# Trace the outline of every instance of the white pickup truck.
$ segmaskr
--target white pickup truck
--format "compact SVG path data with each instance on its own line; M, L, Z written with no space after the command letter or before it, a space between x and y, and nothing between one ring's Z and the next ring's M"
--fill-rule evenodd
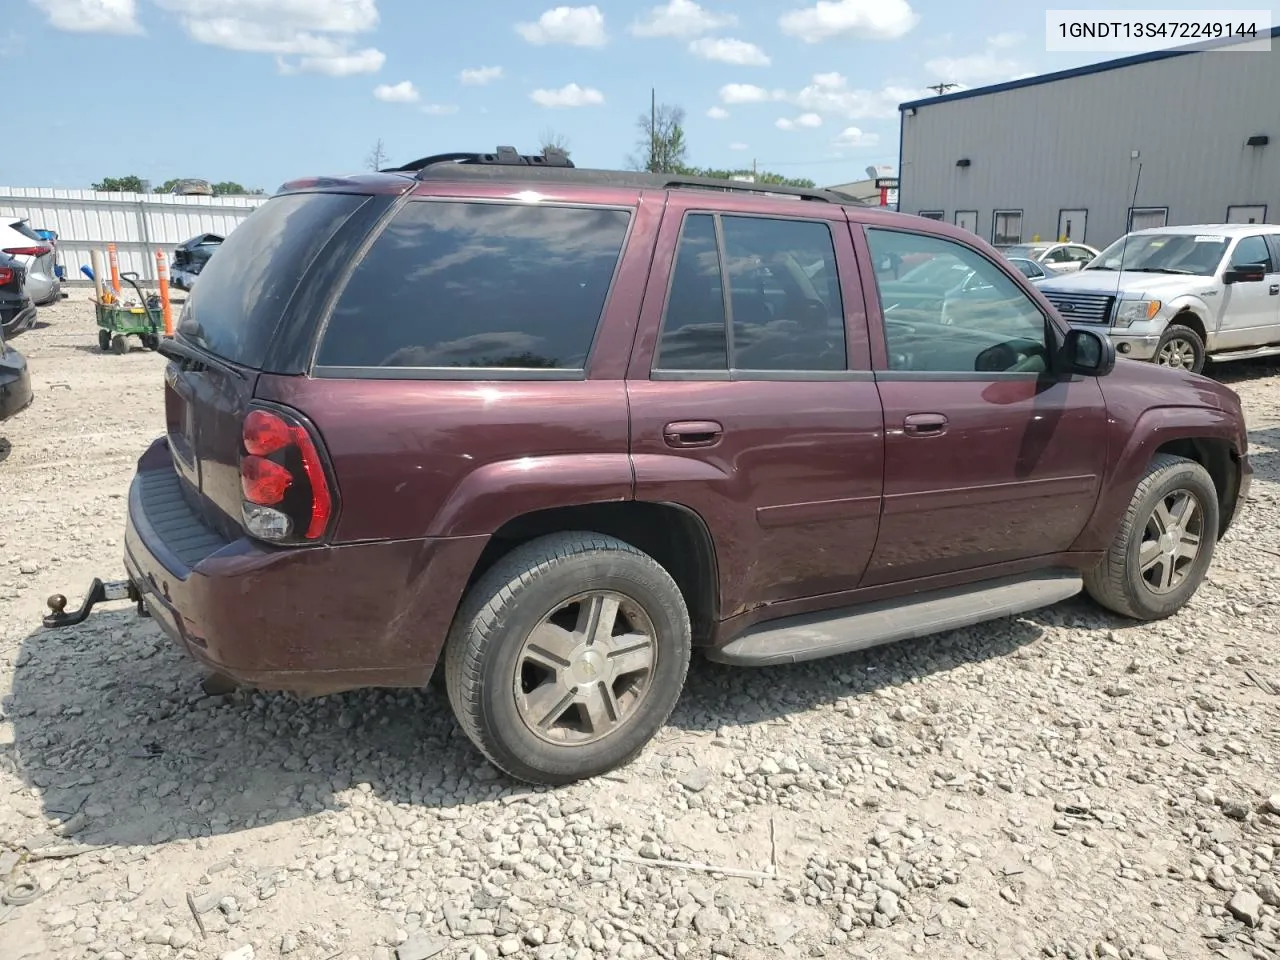
M1105 325L1119 355L1200 372L1207 358L1216 361L1280 354L1280 224L1216 224L1165 227L1134 231L1110 245L1080 271L1040 282L1039 289L1071 325L1096 329Z

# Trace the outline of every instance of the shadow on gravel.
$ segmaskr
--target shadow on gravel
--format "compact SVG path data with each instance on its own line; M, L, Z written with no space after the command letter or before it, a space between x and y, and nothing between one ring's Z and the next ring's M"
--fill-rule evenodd
M1255 480L1280 481L1280 427L1250 431L1249 435L1250 455L1250 462L1255 472Z
M12 443L8 440L0 436L0 463L2 463L12 454Z
M458 730L443 693L436 691L362 691L305 701L279 694L242 691L216 698L202 694L200 669L178 652L151 622L128 611L100 611L79 627L30 633L16 655L13 694L2 705L14 724L15 744L0 747L0 761L38 792L16 799L33 835L19 838L28 844L64 843L40 817L72 822L61 831L81 843L130 846L240 831L344 806L335 793L362 784L385 802L442 808L527 791L526 786L506 780L485 762ZM1070 601L1026 619L1006 620L932 638L795 666L746 670L715 665L695 655L685 694L670 722L677 730L710 731L721 726L776 719L840 699L1009 654L1041 636L1042 624L1109 625L1093 606Z
M1280 356L1270 356L1259 358L1207 364L1204 370L1204 374L1221 383L1229 385L1255 380L1273 377L1280 375Z

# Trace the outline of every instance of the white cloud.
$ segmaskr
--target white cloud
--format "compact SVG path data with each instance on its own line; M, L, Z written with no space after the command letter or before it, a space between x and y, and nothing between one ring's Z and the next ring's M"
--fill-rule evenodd
M779 99L783 96L781 91L769 91L756 85L748 84L733 83L722 86L718 92L723 103L734 104L759 103Z
M603 14L595 4L583 7L561 6L545 11L535 23L518 23L515 30L528 42L537 45L560 44L583 47L599 47L605 45L607 41Z
M813 128L820 127L823 122L822 117L815 113L805 113L793 119L787 118L780 118L775 122L775 126L779 129L786 130L793 130L799 128Z
M833 143L838 146L845 147L854 147L873 146L879 144L879 135L872 133L866 133L857 127L851 126L846 128L834 138Z
M176 15L187 34L198 42L232 50L276 55L282 73L312 72L338 76L378 72L385 62L385 54L374 48L353 49L355 36L375 29L379 21L376 0L223 0L213 5L204 0L153 0L158 6ZM300 57L296 63L285 62L284 57Z
M143 30L137 19L137 0L33 0L34 4L45 13L51 25L56 29L69 32L98 33L121 35L140 34Z
M706 111L706 116L711 119L716 120L722 120L729 117L729 112L723 108L718 106L713 106Z
M890 86L877 91L849 88L846 77L838 73L832 72L814 75L810 84L787 98L793 103L808 111L821 114L836 114L852 119L891 119L898 117L898 104L919 97L919 92L909 88Z
M770 66L771 60L759 47L752 43L732 38L704 38L693 40L689 45L690 52L707 60L743 66Z
M739 142L729 143L729 149L735 151L744 151L749 149L749 145Z
M415 103L421 98L418 91L410 81L406 80L395 84L381 84L374 88L374 95L376 99L389 103Z
M454 105L436 104L425 104L420 108L422 113L433 116L438 116L451 115L458 112L458 107Z
M997 49L1003 49L1016 46L1022 43L1026 39L1024 35L1014 32L1002 32L988 38L987 42L989 47Z
M925 63L925 68L928 72L944 82L969 85L1005 81L1013 78L1021 69L1021 65L1015 61L1001 58L990 52L961 57L944 57L932 59Z
M920 19L906 0L820 0L813 6L790 11L779 18L778 25L783 32L796 37L807 43L815 43L835 37L887 40L900 38L916 26Z
M483 67L464 69L459 73L459 80L464 85L486 85L492 82L503 78L504 72L502 66L487 66Z
M546 108L569 108L604 104L604 96L600 91L589 87L584 88L575 83L570 83L558 89L537 89L531 92L530 97L537 104Z
M688 38L711 31L736 25L739 19L731 14L718 14L710 12L692 0L670 0L667 4L652 8L632 23L629 30L633 36L647 38L666 37L679 38Z

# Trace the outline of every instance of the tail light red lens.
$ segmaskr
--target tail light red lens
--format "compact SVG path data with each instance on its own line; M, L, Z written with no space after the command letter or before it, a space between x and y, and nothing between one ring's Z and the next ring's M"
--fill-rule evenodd
M14 278L14 271L12 268L4 267L0 267L0 286L4 286L12 282Z
M17 256L30 256L39 257L51 252L50 248L46 246L27 246L23 247L5 248L3 252L10 255Z
M276 542L317 541L326 534L333 516L334 499L325 465L311 432L300 420L285 412L272 409L254 409L247 414L242 425L242 449L240 461L240 474L245 503L243 512L247 530L255 536Z

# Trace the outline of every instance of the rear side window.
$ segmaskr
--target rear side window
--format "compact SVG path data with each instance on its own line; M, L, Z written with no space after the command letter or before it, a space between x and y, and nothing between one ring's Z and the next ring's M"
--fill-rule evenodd
M409 202L395 217L354 270L333 311L317 355L318 368L528 369L575 372L584 370L630 223L630 210L505 203L429 200Z
M356 195L324 193L303 193L272 197L232 230L201 271L197 286L190 292L177 332L218 356L246 366L260 366L282 314L307 267L340 226L368 197Z

